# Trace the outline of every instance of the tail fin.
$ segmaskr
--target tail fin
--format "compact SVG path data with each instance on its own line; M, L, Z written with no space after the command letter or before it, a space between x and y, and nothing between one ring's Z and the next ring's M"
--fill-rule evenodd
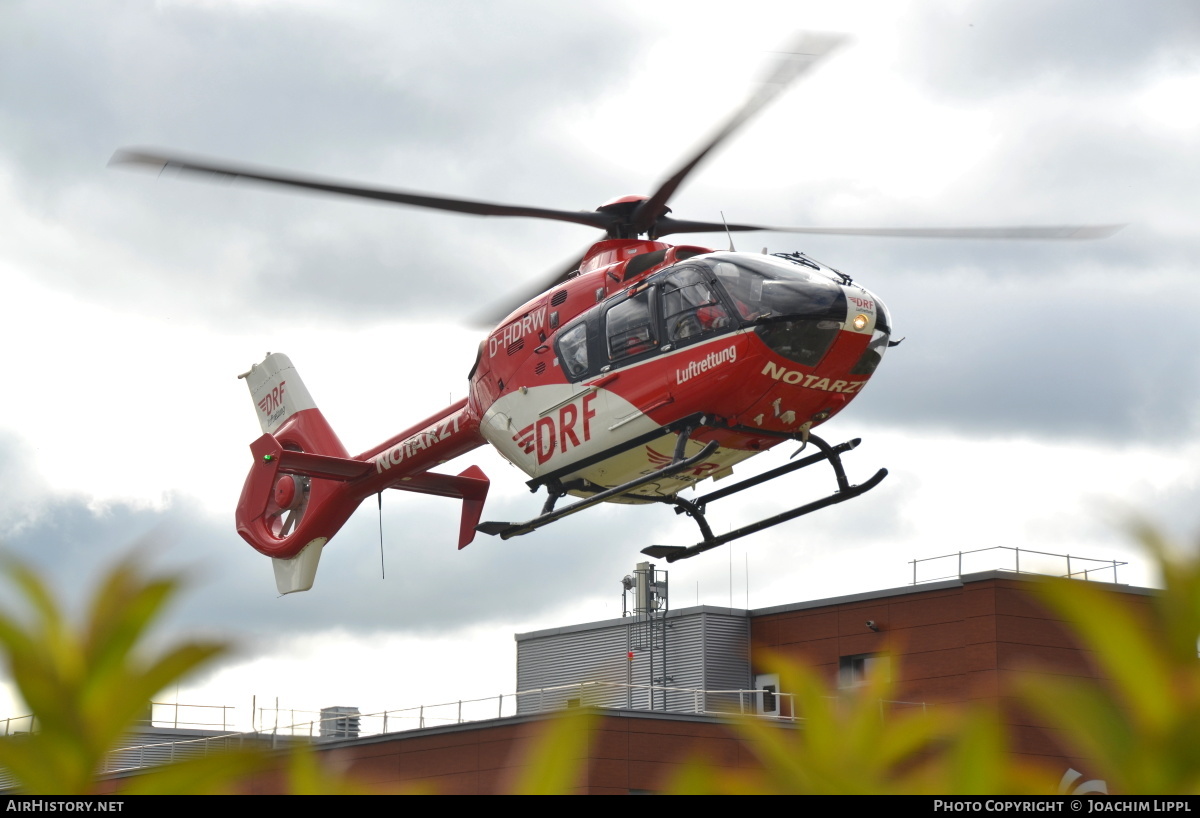
M268 354L261 364L254 364L249 371L238 376L246 381L256 408L263 433L276 435L288 421L311 409L319 416L315 403L289 358L281 353ZM332 431L322 419L323 425L332 436ZM344 453L344 449L339 442L337 446Z
M282 594L305 590L312 586L323 546L345 519L317 533L301 523L338 489L338 483L293 473L280 473L282 451L346 459L350 456L336 434L321 413L287 355L275 352L240 376L247 382L264 435L252 448L257 461L246 481L237 509L238 532L256 549L272 558L278 590Z

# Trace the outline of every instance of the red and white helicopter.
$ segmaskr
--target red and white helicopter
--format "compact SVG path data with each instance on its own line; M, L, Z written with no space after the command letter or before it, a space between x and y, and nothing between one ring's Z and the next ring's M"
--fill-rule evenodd
M871 490L887 476L884 468L856 486L848 481L840 458L860 440L831 445L812 432L862 392L892 341L892 321L882 301L850 277L803 254L748 254L659 241L668 234L765 230L852 235L1040 239L1097 238L1113 233L1119 226L911 229L780 228L675 219L666 203L693 170L757 111L838 44L835 36L806 34L762 87L650 196L624 196L580 212L507 205L355 185L140 150L118 151L113 163L192 172L223 180L245 180L468 214L551 219L602 228L606 234L567 269L510 312L484 339L469 375L469 395L369 450L352 456L344 447L285 355L272 353L245 373L263 433L250 447L254 459L236 510L237 530L255 549L272 558L280 594L311 589L322 549L364 500L389 488L462 499L459 549L470 543L478 531L507 538L527 533L602 502L666 504L696 520L701 538L691 546L653 545L642 552L672 563ZM822 461L831 464L838 489L825 497L718 536L705 516L713 502ZM480 522L490 481L475 465L454 476L432 469L487 443L531 477L527 484L548 494L540 513L525 522ZM685 500L681 491L729 476L736 465L787 440L813 446L813 453L754 477Z

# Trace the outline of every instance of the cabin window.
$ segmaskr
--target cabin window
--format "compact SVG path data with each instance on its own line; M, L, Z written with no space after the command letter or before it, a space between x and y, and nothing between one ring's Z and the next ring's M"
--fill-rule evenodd
M568 377L574 379L583 375L588 369L587 328L586 324L582 322L560 333L558 340L558 351L561 364Z
M722 304L705 276L697 268L685 268L664 278L659 285L659 289L667 343L679 346L710 336L723 329L732 327L734 322L728 310Z
M609 309L606 320L609 357L610 361L617 361L651 351L657 346L656 334L653 327L650 306L650 290L644 290Z

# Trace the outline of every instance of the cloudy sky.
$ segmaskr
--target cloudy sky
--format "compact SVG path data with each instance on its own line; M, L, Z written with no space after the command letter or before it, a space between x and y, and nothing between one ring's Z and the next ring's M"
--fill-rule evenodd
M700 603L762 606L905 584L911 560L970 549L1009 546L1132 562L1120 580L1151 585L1156 578L1119 528L1123 513L1141 512L1184 539L1200 529L1200 368L1190 316L1199 313L1200 14L1191 2L828 3L680 3L60 2L6 1L0 13L0 541L43 568L68 599L79 600L102 567L133 548L154 567L187 571L191 583L167 629L236 637L237 654L177 692L181 700L249 709L252 696L302 710L336 704L378 709L512 691L516 632L618 615L619 583L649 543L692 543L695 534L665 509L603 508L523 538L454 547L458 510L452 501L393 493L383 504L385 579L375 509L364 507L328 547L314 591L277 599L269 564L235 535L232 514L259 427L238 374L269 350L288 352L348 448L361 451L463 395L479 332L463 320L564 262L595 237L578 225L469 217L111 170L105 165L116 148L148 146L415 190L565 209L587 209L622 193L647 192L750 92L770 54L799 29L847 32L852 41L796 85L690 179L671 203L677 216L787 225L866 226L1128 223L1118 236L1098 242L901 241L763 234L739 238L739 250L802 250L852 274L889 304L901 344L850 408L825 428L826 439L864 438L846 463L855 481L886 465L892 476L865 497L671 567L672 607ZM481 449L446 470L479 463L494 481L485 518L524 519L539 507L514 468ZM718 529L767 515L830 490L824 473L762 490L735 509L713 509ZM746 472L778 465L790 450L753 460ZM23 707L0 689L0 716Z

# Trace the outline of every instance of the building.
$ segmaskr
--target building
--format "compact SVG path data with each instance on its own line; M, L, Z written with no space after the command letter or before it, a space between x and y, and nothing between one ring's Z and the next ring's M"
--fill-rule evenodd
M730 709L780 717L781 729L804 729L789 718L786 690L781 690L766 657L771 655L807 662L839 688L858 686L869 673L892 673L898 699L889 706L942 706L956 702L985 701L997 706L1010 728L1016 754L1068 770L1088 770L1088 759L1073 757L1055 733L1010 704L1002 695L1008 678L1025 669L1090 678L1099 676L1091 657L1029 591L1039 575L992 570L903 587L752 610L700 606L675 610L655 606L652 593L634 605L633 616L516 635L518 694L489 699L493 713L514 712L502 717L462 717L435 726L424 717L412 728L393 710L391 726L372 727L371 713L359 717L363 732L356 738L320 738L316 750L366 784L388 789L418 787L446 793L506 792L526 766L525 743L555 711L579 705L600 707L580 758L580 793L654 792L696 754L726 768L756 766L756 757L722 714ZM1108 584L1128 605L1146 605L1154 590ZM263 774L247 784L253 792L275 792L281 784L277 774ZM116 788L131 771L115 775L110 785Z

